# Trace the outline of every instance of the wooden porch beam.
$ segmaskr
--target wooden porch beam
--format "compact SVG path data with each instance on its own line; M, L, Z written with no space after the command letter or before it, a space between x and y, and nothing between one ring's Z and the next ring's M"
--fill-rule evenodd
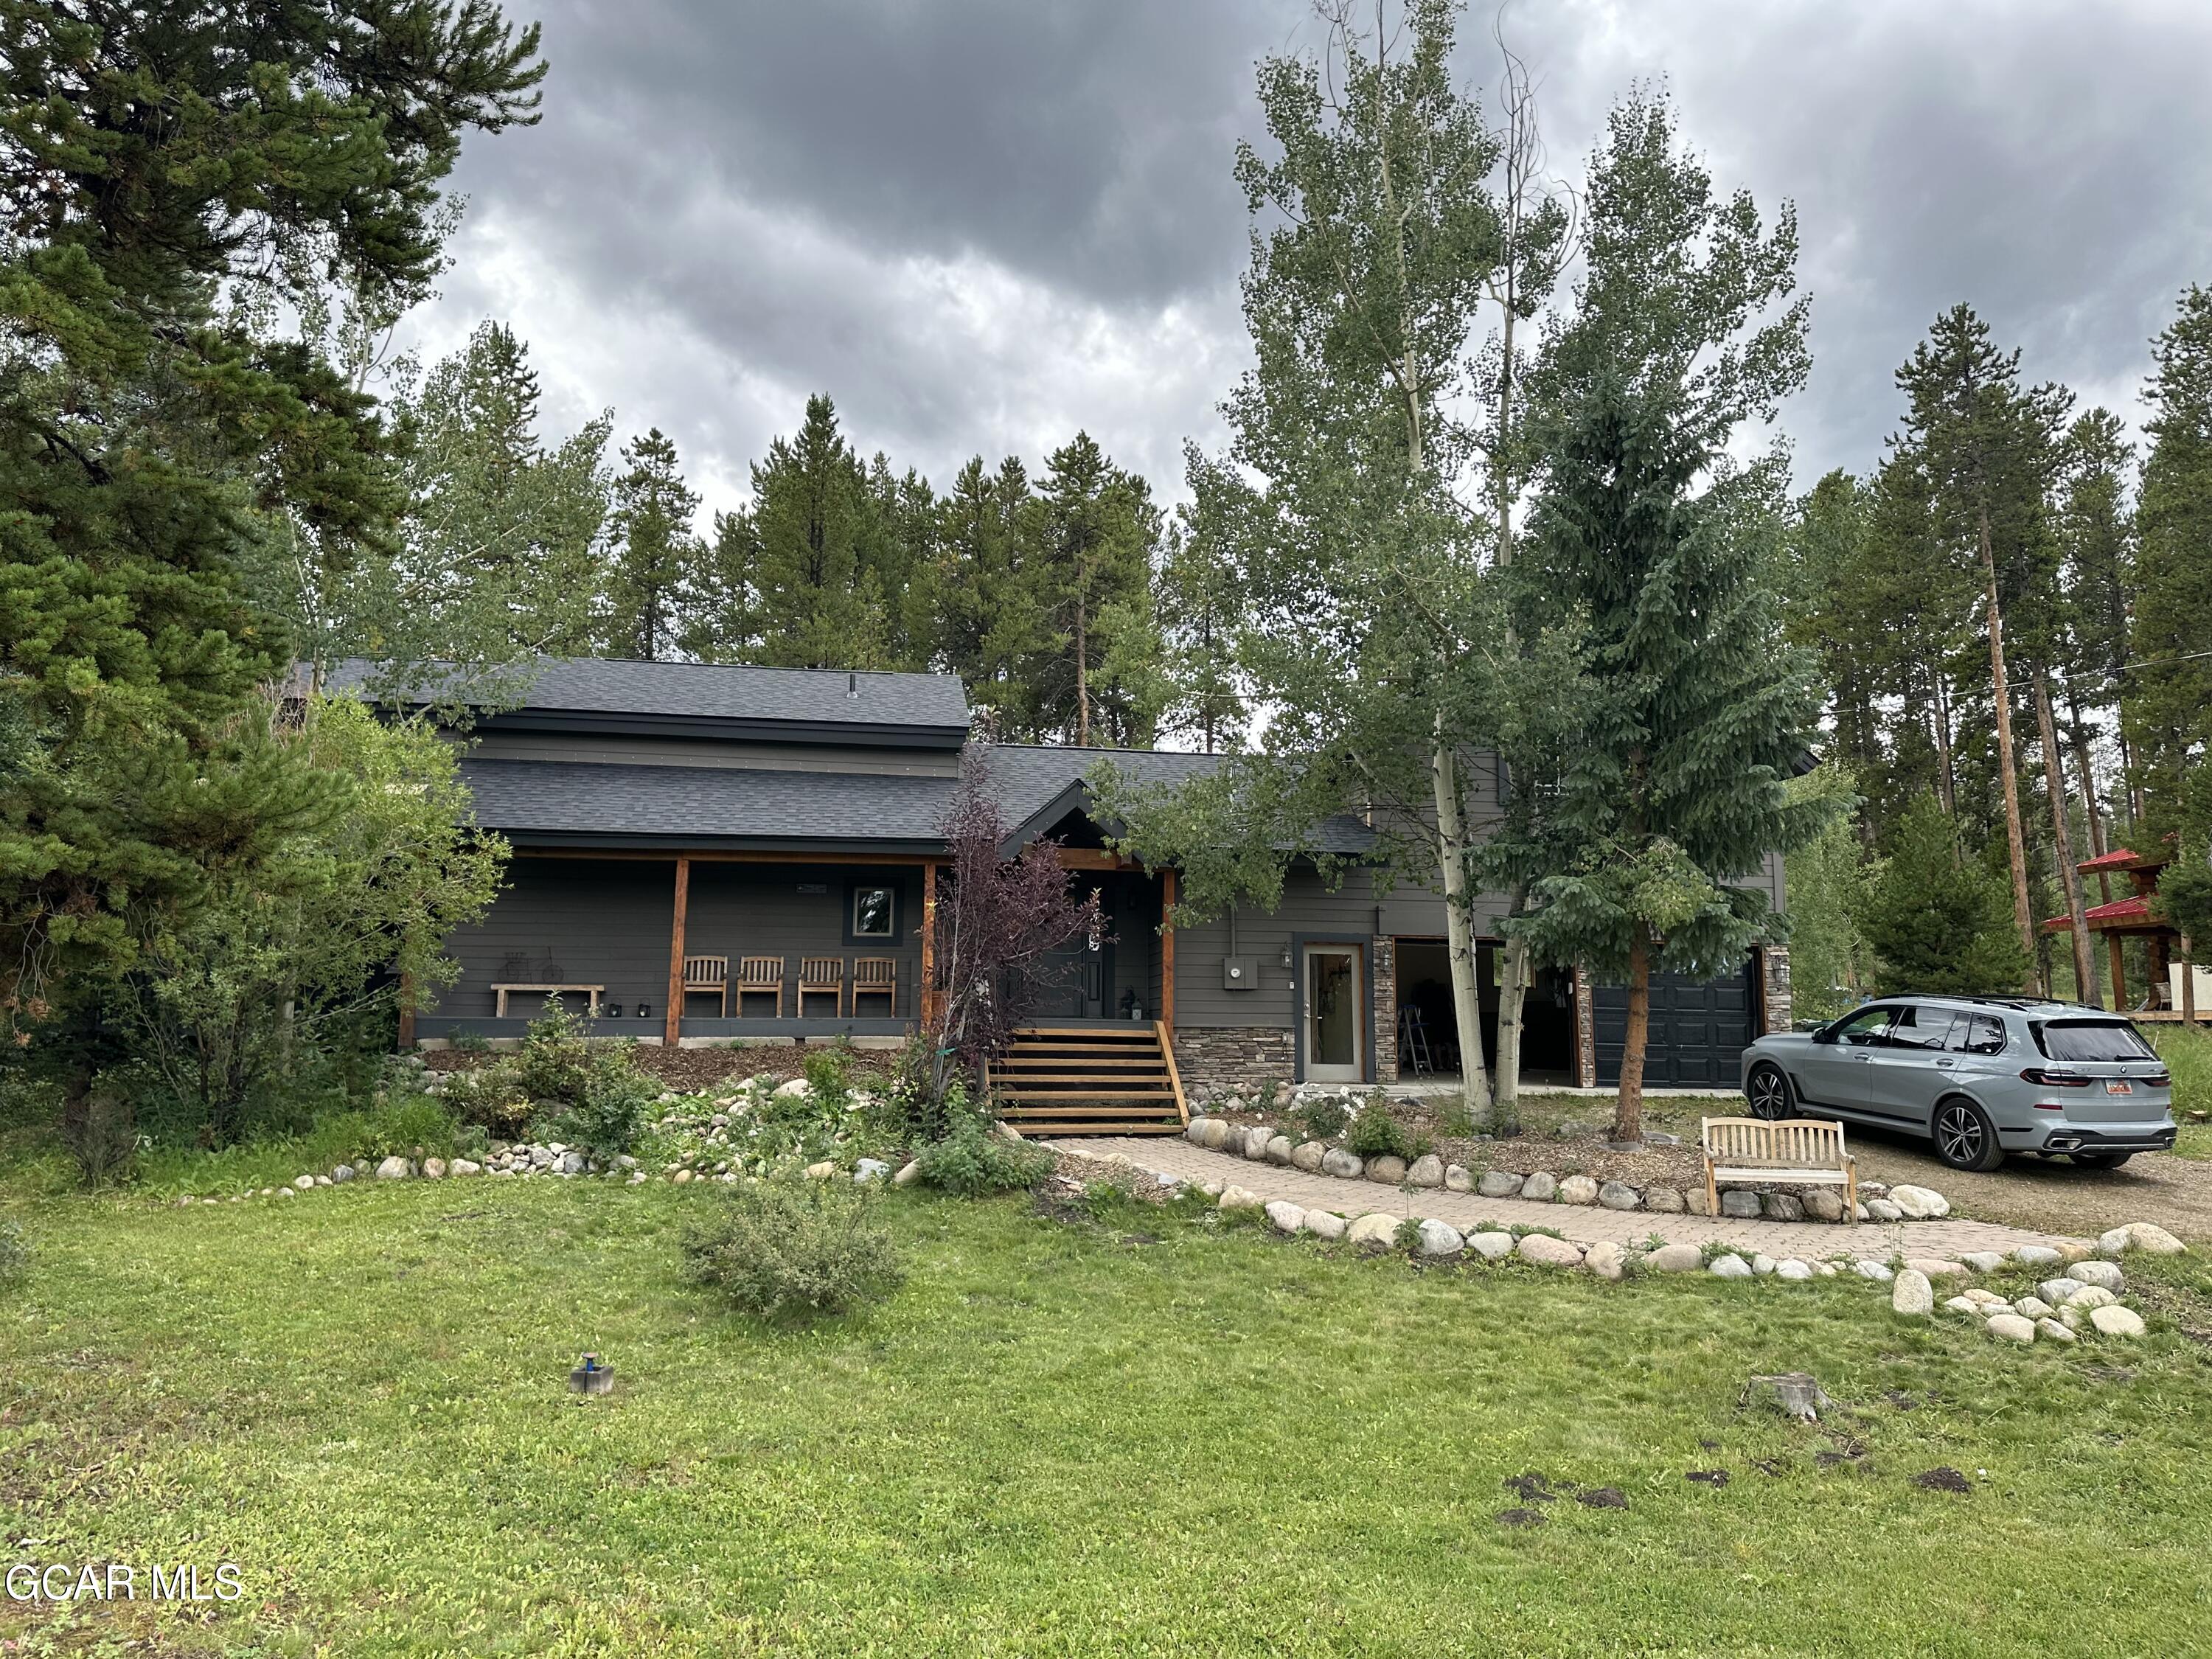
M713 849L653 849L645 850L524 847L512 848L511 856L594 861L671 861L786 864L827 866L854 865L919 867L930 862L925 855L825 851L821 853Z
M1161 933L1162 1020L1164 1042L1171 1047L1175 1029L1176 999L1176 932L1169 917L1176 902L1178 887L1177 872L1170 867L1161 872L1164 922L1169 922Z
M921 963L918 1006L922 1024L927 1029L933 1019L935 992L934 933L937 911L938 864L927 861L922 866L923 888L921 937Z
M688 909L688 892L690 858L680 855L676 860L673 896L672 939L668 982L668 999L665 1006L664 1045L672 1049L678 1045L684 996L684 963Z
M1071 848L1063 847L1058 850L1058 860L1062 868L1072 871L1115 871L1137 867L1135 861L1104 849Z

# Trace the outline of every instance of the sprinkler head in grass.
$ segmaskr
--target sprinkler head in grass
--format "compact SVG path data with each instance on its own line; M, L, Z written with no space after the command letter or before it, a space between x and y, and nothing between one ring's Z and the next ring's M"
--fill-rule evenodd
M582 1355L580 1364L568 1373L571 1390L586 1395L604 1395L611 1392L614 1378L613 1368L602 1363L595 1353L586 1352Z

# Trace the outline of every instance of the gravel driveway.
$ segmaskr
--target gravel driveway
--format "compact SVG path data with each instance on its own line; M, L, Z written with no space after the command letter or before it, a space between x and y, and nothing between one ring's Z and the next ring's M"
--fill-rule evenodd
M1862 1179L1928 1185L1947 1194L1960 1214L2063 1235L2094 1237L2106 1229L2136 1220L2150 1220L2185 1239L2212 1239L2212 1162L2157 1154L2138 1154L2119 1170L2092 1170L2062 1160L2017 1156L1988 1174L1958 1171L1943 1165L1921 1143L1853 1126L1847 1134Z

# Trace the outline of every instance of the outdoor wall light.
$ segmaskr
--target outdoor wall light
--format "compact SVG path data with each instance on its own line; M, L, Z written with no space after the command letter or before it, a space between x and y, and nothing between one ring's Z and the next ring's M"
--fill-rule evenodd
M635 1017L640 1019L646 1019L651 1017L650 1004L642 1000L636 1005Z
M619 1001L607 1003L605 1011L606 1018L618 1019L623 1017L623 1008Z
M1280 952L1279 965L1284 969L1288 970L1293 967L1291 946L1286 942Z

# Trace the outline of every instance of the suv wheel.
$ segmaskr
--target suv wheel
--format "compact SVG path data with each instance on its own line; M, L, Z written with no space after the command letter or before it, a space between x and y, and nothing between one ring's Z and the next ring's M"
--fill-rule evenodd
M2073 1162L2079 1166L2094 1169L2113 1169L2125 1164L2133 1154L2127 1152L2075 1152L2070 1155Z
M1778 1066L1765 1062L1755 1066L1747 1080L1747 1096L1752 1116L1769 1121L1784 1119L1791 1115L1792 1103L1790 1083Z
M1963 1170L1986 1171L1998 1168L2005 1157L1993 1123L1981 1107L1962 1097L1952 1097L1938 1103L1931 1128L1937 1156L1948 1166Z

